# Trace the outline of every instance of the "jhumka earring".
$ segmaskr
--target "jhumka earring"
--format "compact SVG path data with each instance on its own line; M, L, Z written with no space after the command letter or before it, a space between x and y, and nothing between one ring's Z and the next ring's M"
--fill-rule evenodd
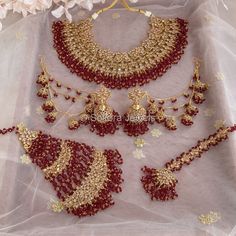
M125 132L130 136L138 136L143 134L149 130L148 125L148 121L147 112L143 105L142 106L141 102L146 96L147 98L147 92L143 91L138 88L134 88L128 95L129 99L132 100L133 104L130 107L127 113L124 114L122 121L124 129L124 133Z
M105 87L101 86L100 90L96 92L89 95L87 104L85 108L90 117L90 129L93 133L95 130L97 135L103 136L107 134L114 134L119 128L120 123L119 118L119 114L115 111L113 109L107 102L108 98L111 96L111 92Z

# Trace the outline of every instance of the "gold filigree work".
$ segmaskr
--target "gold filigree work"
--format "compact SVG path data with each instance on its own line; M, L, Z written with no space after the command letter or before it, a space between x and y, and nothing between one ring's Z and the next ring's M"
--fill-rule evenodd
M28 152L32 144L33 140L34 140L38 137L38 133L40 132L35 131L31 131L27 129L23 123L19 123L21 124L17 125L17 132L19 135L19 140L22 144L24 148L26 151L27 152Z
M47 167L48 168L43 169L43 171L45 175L47 178L54 177L61 173L66 168L70 161L71 157L71 149L66 142L62 142L61 145L61 150L59 155L56 161L54 161L52 165Z
M49 204L50 209L54 212L57 213L59 213L63 211L64 210L64 206L63 206L62 202L53 200L51 200Z
M171 171L177 170L184 164L188 164L194 159L200 156L203 151L207 149L210 144L213 144L217 141L215 140L226 139L229 131L228 128L222 128L222 129L217 131L216 135L211 137L208 139L200 142L197 146L193 148L187 153L185 153L170 164L168 165L167 169L169 169Z
M142 90L138 88L135 88L129 92L128 97L131 101L132 99L132 104L129 109L128 112L129 118L132 122L136 122L138 123L143 121L146 119L146 115L147 111L146 110L141 104L141 100L147 97L147 92Z
M94 108L94 114L96 117L97 121L101 123L105 123L112 120L113 116L113 111L112 107L107 104L107 100L111 97L111 93L106 87L102 86L101 87L96 93L92 93L91 96L93 97L94 101L96 104Z
M180 31L179 25L176 19L161 19L161 18L152 16L150 19L150 30L147 38L140 46L135 48L129 52L111 52L110 50L101 48L94 40L92 32L93 25L91 19L86 19L77 24L75 23L63 22L64 25L63 34L67 46L69 50L75 58L80 60L81 63L91 70L95 71L99 70L106 75L117 76L117 75L124 76L128 76L136 73L138 74L156 65L156 63L161 62L172 50L175 44L177 35Z
M104 186L104 183L107 179L108 171L109 173L108 167L106 163L106 158L105 158L103 153L97 150L94 154L94 160L90 168L91 170L88 174L88 176L82 182L80 186L78 186L72 195L67 197L66 198L62 203L66 208L70 210L75 209L83 205L88 204L92 204L94 199L99 195L99 193Z
M21 161L22 164L26 164L27 165L32 163L31 159L30 158L27 154L25 154L20 157Z
M65 208L68 212L81 217L96 214L98 211L103 210L113 205L114 203L112 196L112 192L118 193L122 191L120 184L124 181L121 177L122 172L118 165L123 163L120 153L116 150L108 149L101 151L96 150L94 146L89 146L84 143L79 143L75 141L62 139L53 137L40 131L36 131L28 130L22 123L16 127L14 126L10 128L0 130L0 134L4 134L12 132L16 129L16 133L23 146L27 155L23 156L28 161L29 157L44 173L46 178L53 186L60 201L54 201L50 206L51 209L56 212L60 212Z
M162 168L164 169L156 170L156 180L159 186L160 187L165 186L163 187L167 186L169 187L175 184L176 183L176 179L174 175L171 171L166 168Z

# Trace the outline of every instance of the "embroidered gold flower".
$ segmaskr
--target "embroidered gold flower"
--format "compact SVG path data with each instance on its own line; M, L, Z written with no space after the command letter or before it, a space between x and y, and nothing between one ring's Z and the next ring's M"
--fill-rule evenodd
M144 139L140 138L138 138L134 141L134 145L135 144L137 148L141 148L146 144Z
M217 130L218 129L225 126L226 121L221 119L222 120L216 120L214 124L214 126Z
M45 114L44 113L44 112L41 106L40 106L36 109L36 113L39 115Z
M112 19L116 19L120 18L120 14L118 13L113 13L112 15Z
M141 159L147 158L146 157L141 149L137 149L134 151L133 152L134 159L135 158L140 160Z
M15 36L18 41L23 41L21 40L27 39L22 32L19 31L15 33Z
M204 115L207 117L211 117L215 114L215 110L213 108L209 108L204 110Z
M206 15L205 14L204 19L206 22L211 22L213 20L211 16L210 15Z
M27 154L25 154L20 157L22 165L23 164L28 164L32 163L31 159L30 158Z
M223 73L219 72L217 72L216 77L217 80L219 81L223 81L225 78Z
M154 129L151 131L151 135L154 137L159 138L162 134L162 132L158 129Z
M64 210L64 206L63 206L62 202L53 200L51 199L49 203L49 207L53 212L58 213L62 212Z
M203 214L199 216L199 221L203 224L209 225L215 223L219 220L221 219L221 218L220 214L216 212L210 211L209 213L205 215Z

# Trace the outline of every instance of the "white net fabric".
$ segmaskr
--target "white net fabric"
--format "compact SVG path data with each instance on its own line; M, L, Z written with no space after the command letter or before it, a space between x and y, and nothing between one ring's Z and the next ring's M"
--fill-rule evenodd
M32 129L42 130L58 137L71 139L101 148L118 148L124 159L123 172L123 192L114 196L116 205L94 216L80 219L65 213L55 214L46 206L51 198L55 198L55 194L50 184L45 181L39 168L32 165L23 165L20 160L23 150L14 135L0 136L0 229L1 235L73 235L86 236L127 235L144 236L169 235L173 236L184 235L236 235L235 221L236 217L235 158L236 154L235 135L206 154L200 159L176 174L179 181L177 189L180 198L169 202L152 202L144 191L140 182L141 174L140 168L145 165L157 168L161 167L168 161L197 143L196 142L214 131L214 123L218 120L225 120L228 125L236 121L235 93L236 83L234 77L236 73L236 37L235 12L236 6L233 1L195 0L184 0L166 1L144 0L137 3L143 8L147 9L160 16L185 18L189 20L189 44L181 61L164 75L161 79L143 87L151 94L160 97L172 96L185 88L192 76L193 66L192 57L202 58L201 76L203 80L210 84L207 100L200 108L200 112L192 128L182 126L175 132L170 132L161 126L155 125L163 134L158 138L153 138L150 132L143 136L147 144L143 149L146 158L138 160L133 157L134 139L127 137L121 129L115 135L101 138L92 133L85 127L76 132L67 131L65 116L58 120L51 127L35 112L42 102L36 95L35 80L40 71L39 62L39 55L44 55L49 70L55 78L73 86L92 91L97 89L97 84L85 82L70 73L58 59L52 44L51 24L54 19L49 12L19 20L11 18L4 22L5 28L0 34L0 76L1 80L0 93L0 127L5 127L23 121ZM147 27L147 19L143 16L123 10L119 11L121 17L116 20L111 18L116 9L103 13L94 24L95 39L103 46L115 50L128 50L138 45L141 40L146 37ZM121 114L125 113L129 105L126 90L112 92L111 105ZM221 220L209 227L198 222L198 216L215 210L221 214ZM78 9L73 9L74 21L79 21ZM68 109L76 110L76 104ZM227 4L228 11L223 4Z

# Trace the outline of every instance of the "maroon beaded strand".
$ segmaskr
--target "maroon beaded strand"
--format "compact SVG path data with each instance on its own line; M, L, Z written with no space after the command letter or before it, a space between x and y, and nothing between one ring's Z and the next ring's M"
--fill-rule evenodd
M4 134L10 133L14 131L16 127L15 126L11 126L13 127L0 129L0 134L2 135L6 135Z

